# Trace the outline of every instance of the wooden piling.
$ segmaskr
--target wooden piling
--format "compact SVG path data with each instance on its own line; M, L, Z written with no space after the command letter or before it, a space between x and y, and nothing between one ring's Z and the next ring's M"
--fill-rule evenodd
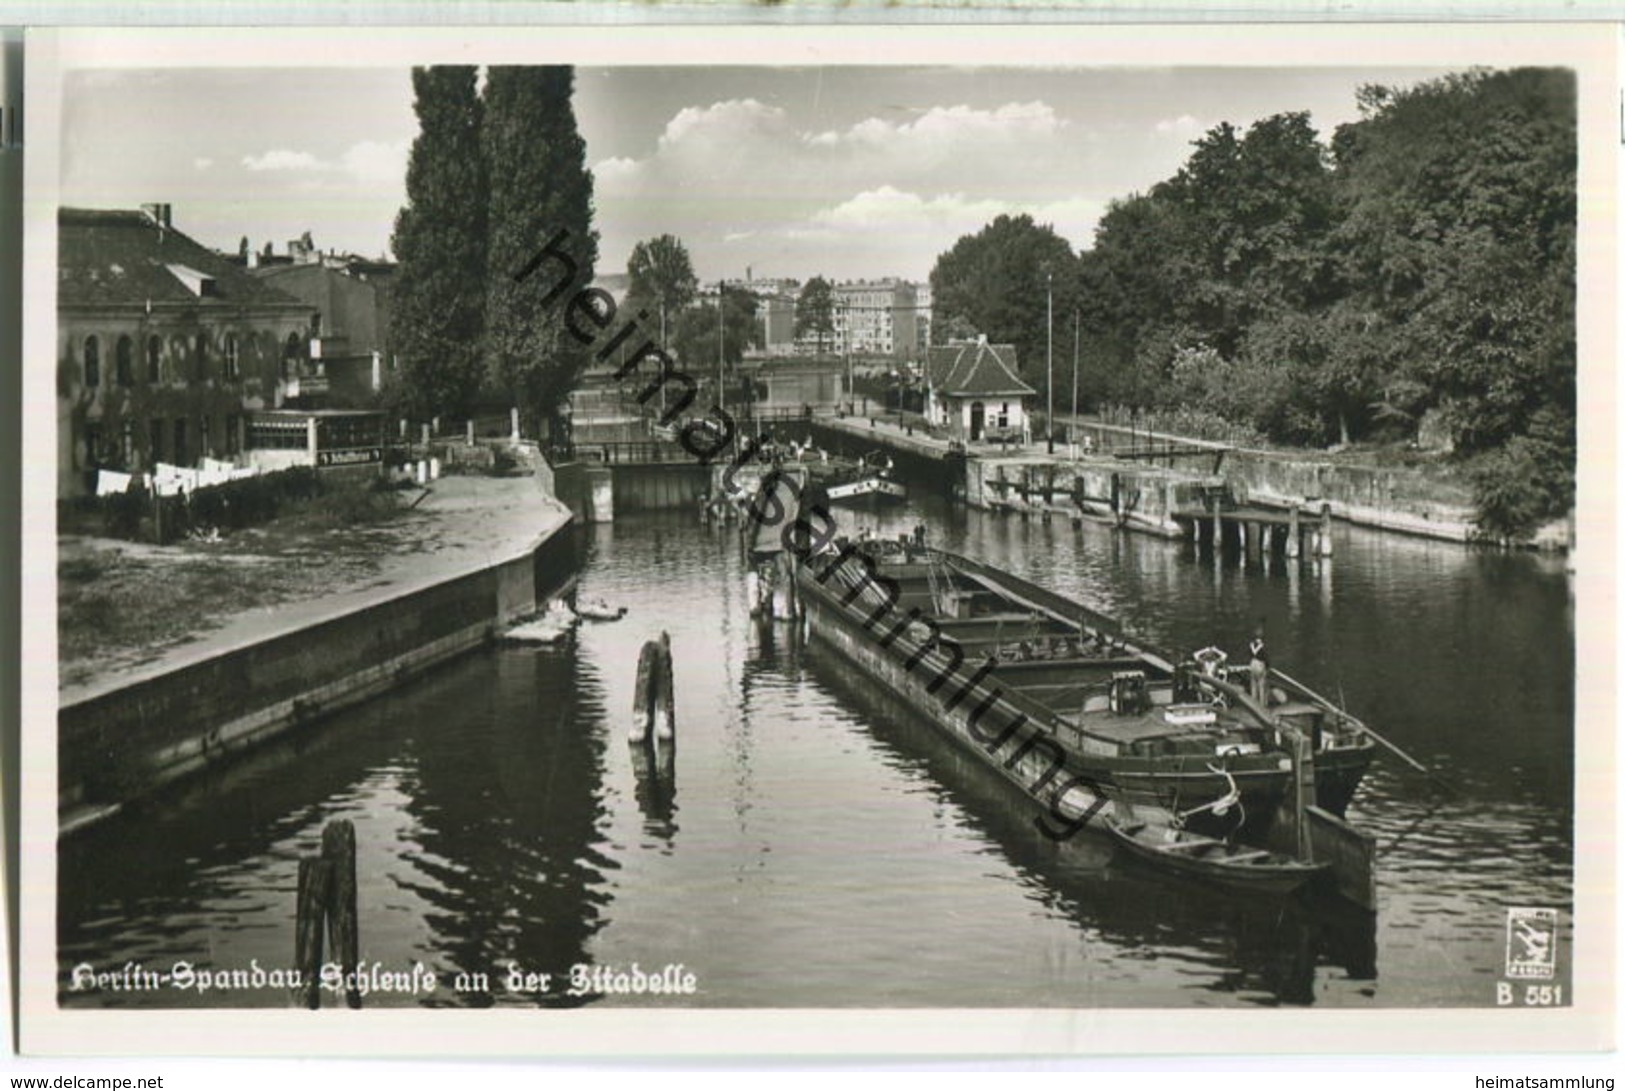
M659 670L660 644L652 639L643 645L639 658L633 699L632 724L628 734L629 742L641 744L648 740L653 719L655 702L654 695Z
M320 983L323 949L323 933L331 883L332 866L329 861L307 857L299 861L296 907L295 936L295 963L300 975L300 983L295 993L296 1002L311 1010L320 1008Z
M1331 503L1322 500L1318 549L1319 556L1328 557L1332 555L1331 522Z
M658 645L659 663L655 698L654 733L657 741L669 743L675 740L675 728L673 667L669 633L662 631Z
M1299 513L1298 505L1294 504L1289 510L1289 527L1285 547L1286 557L1291 558L1297 558L1300 554L1301 547Z
M352 980L359 963L359 930L357 910L356 851L355 831L351 821L341 819L330 821L324 829L321 860L330 866L327 923L327 937L330 956L341 968L347 980ZM346 992L346 1005L354 1010L361 1007L361 994L353 988Z

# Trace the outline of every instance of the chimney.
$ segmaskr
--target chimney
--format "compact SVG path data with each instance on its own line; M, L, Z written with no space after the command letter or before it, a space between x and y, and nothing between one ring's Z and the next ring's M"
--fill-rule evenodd
M171 205L167 203L155 203L151 204L143 204L141 208L160 228L171 228Z

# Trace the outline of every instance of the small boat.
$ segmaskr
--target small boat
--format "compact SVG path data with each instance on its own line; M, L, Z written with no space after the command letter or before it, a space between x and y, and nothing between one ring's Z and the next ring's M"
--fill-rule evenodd
M577 602L576 613L580 618L597 621L612 621L622 619L627 614L627 606L613 608L599 598L585 602Z
M1330 863L1306 863L1286 855L1202 835L1164 821L1138 819L1126 820L1113 815L1106 819L1106 827L1119 845L1136 857L1168 869L1211 882L1252 891L1283 894L1293 892L1313 878L1328 871Z
M512 627L503 634L503 639L508 642L532 644L553 644L565 637L579 622L579 617L561 600L554 600L543 613L532 619Z
M893 465L890 457L879 453L865 455L850 471L830 481L826 486L826 495L831 502L856 501L871 499L886 501L903 501L908 497L903 485L891 479Z

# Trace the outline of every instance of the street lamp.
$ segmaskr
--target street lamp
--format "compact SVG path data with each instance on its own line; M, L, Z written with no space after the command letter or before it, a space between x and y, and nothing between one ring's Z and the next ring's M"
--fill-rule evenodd
M1079 345L1080 315L1079 310L1075 309L1074 316L1074 357L1072 373L1072 394L1071 421L1069 432L1074 460L1077 455L1077 444L1073 432L1077 427L1079 372Z
M1047 295L1047 393L1046 428L1048 454L1054 454L1053 402L1053 273L1046 273Z

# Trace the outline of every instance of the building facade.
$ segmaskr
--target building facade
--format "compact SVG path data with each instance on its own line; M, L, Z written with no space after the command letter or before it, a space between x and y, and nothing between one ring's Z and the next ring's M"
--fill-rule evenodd
M834 332L835 350L839 353L870 353L907 360L917 357L918 347L916 318L918 293L913 283L893 278L871 281L866 280L842 282L834 286Z
M381 388L384 373L393 367L394 356L389 333L394 264L350 259L339 261L323 260L259 266L252 271L258 279L316 309L310 355L316 375L300 384L300 399L311 405L352 406L362 403Z
M97 471L149 472L160 462L190 467L204 457L233 458L246 447L246 414L283 405L301 379L313 374L309 350L316 309L280 291L173 228L168 205L152 205L139 210L59 209L57 408L58 496L71 497L94 491Z

